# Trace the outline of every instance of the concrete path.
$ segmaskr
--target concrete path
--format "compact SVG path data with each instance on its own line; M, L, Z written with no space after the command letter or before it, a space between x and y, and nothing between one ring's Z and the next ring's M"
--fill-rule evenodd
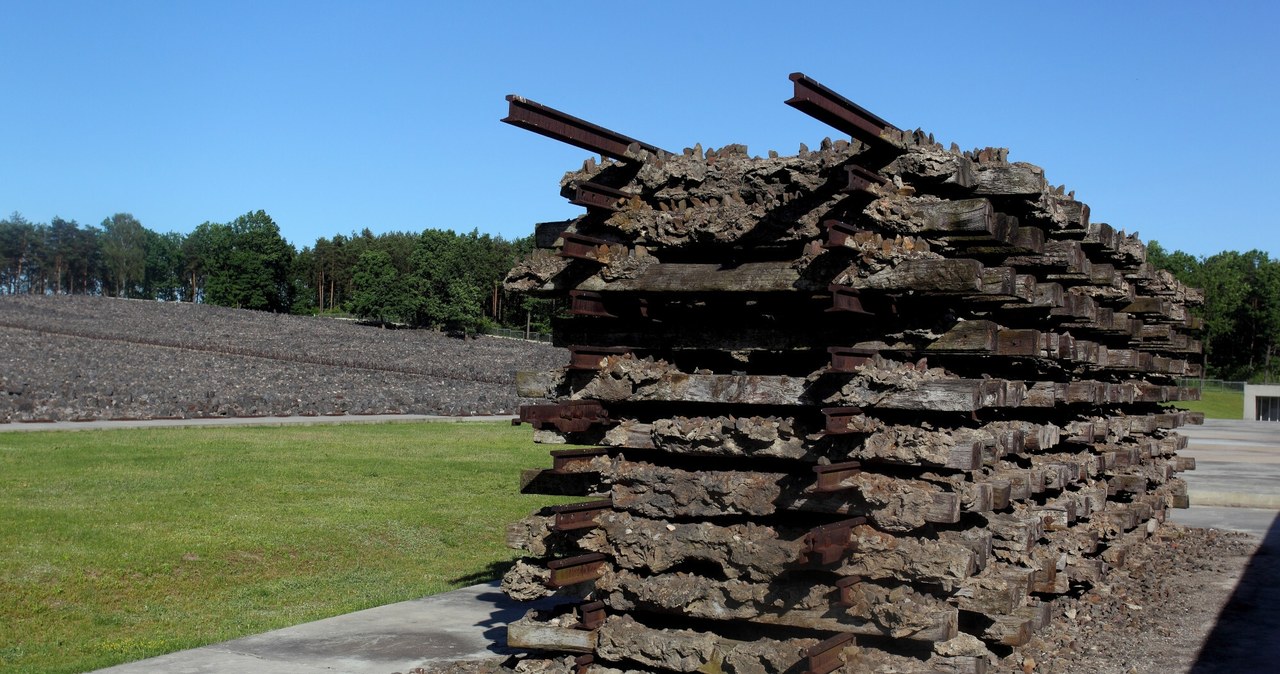
M1203 426L1188 426L1177 430L1189 437L1188 448L1179 455L1196 458L1196 470L1180 474L1188 483L1188 494L1193 505L1280 509L1280 423L1236 420L1207 420Z
M105 430L127 428L152 428L226 426L268 426L435 422L466 422L509 421L515 417L510 415L447 416L403 414L380 414L380 415L229 417L148 420L36 422L0 423L0 432Z
M495 645L504 642L504 625L521 617L530 608L550 608L554 603L546 601L524 604L507 599L495 582L433 596L370 609L209 646L174 653L99 670L96 674L386 674L401 672L433 662L487 658L511 652Z
M1265 541L1274 528L1280 527L1280 510L1221 506L1193 505L1187 510L1172 510L1168 520L1173 523L1189 527L1204 528L1212 528L1227 531L1238 531L1251 534Z
M1259 547L1241 573L1200 648L1198 658L1185 670L1189 674L1229 674L1275 672L1280 658L1280 614L1275 607L1280 604L1280 550L1280 511L1233 507L1193 506L1189 510L1174 511L1172 521L1187 525L1248 532L1259 538Z

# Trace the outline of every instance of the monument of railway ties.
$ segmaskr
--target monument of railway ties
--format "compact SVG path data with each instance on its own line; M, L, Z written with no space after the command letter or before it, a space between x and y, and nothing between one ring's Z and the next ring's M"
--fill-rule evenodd
M1200 373L1199 321L1186 311L1203 297L1146 264L1142 241L1090 218L1089 208L1030 164L1008 161L1007 150L946 148L921 131L903 131L798 72L789 104L850 136L787 156L751 157L742 146L671 153L513 95L508 122L601 155L563 178L562 193L587 211L571 221L537 225L540 252L508 276L507 288L566 299L572 315L555 323L555 339L572 353L564 369L520 376L520 394L549 401L522 408L520 417L551 450L550 467L525 472L524 491L581 496L583 501L537 513L509 527L508 542L528 554L503 579L504 590L519 600L559 594L580 599L554 614L532 614L509 626L508 645L532 651L521 671L631 670L769 672L979 672L1048 623L1052 598L1099 583L1172 507L1186 507L1186 485L1174 474L1195 464L1175 455L1186 443L1173 429L1200 419L1167 405L1196 395L1177 383Z

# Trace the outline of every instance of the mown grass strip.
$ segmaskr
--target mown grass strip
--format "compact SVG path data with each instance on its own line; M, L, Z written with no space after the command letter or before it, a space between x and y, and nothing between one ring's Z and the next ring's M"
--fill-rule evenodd
M1233 419L1238 420L1243 418L1243 392L1224 389L1205 389L1201 393L1201 399L1197 401L1179 401L1176 406L1193 411L1203 412L1207 418L1218 419Z
M531 443L529 431L499 422L18 433L0 435L0 672L80 672L495 579L514 553L503 546L504 525L558 499L518 494L518 476L521 468L549 465L546 450Z

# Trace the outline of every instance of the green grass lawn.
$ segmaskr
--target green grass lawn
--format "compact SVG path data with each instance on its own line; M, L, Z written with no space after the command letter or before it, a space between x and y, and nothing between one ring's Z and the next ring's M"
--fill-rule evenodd
M516 491L521 468L548 466L547 448L532 444L529 431L500 423L438 423L254 428L204 428L0 434L0 672L79 672L491 580L515 554L503 545L504 525L558 499L521 495Z
M1238 420L1243 418L1243 392L1223 389L1206 389L1202 391L1200 401L1183 401L1176 403L1178 407L1184 408L1189 410L1203 412L1207 418L1222 419L1234 419Z

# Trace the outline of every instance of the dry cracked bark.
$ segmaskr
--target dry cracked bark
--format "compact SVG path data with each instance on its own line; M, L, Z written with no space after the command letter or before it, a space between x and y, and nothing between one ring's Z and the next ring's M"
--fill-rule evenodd
M855 474L841 483L839 492L814 492L814 479L808 476L754 471L689 471L643 462L633 462L621 457L603 457L592 460L593 467L610 486L614 507L655 518L721 517L737 515L766 516L788 510L867 517L876 526L887 531L905 531L921 527L930 522L955 522L959 513L959 499L933 484L862 472Z
M928 539L905 536L897 537L866 526L854 528L855 551L841 565L838 570L841 575L935 585L951 591L961 586L961 582L978 572L978 554L968 545L944 540Z
M934 597L916 592L905 586L890 588L872 583L854 583L842 591L834 585L802 580L789 582L755 583L744 580L718 580L683 572L652 576L620 571L606 574L596 583L609 607L620 612L641 611L673 614L708 620L743 620L765 624L929 641L945 641L957 636L957 612L955 608Z
M801 638L782 640L761 637L748 641L739 641L704 632L682 629L659 629L646 626L627 616L610 616L598 630L597 656L608 661L636 661L643 665L676 672L704 671L708 667L717 667L726 672L739 672L743 674L772 674L786 671L802 660L806 649L817 644L819 640Z
M595 400L605 402L677 402L789 406L806 405L853 406L902 410L945 412L970 412L991 407L1018 407L1029 396L1023 382L994 379L967 379L955 377L944 370L895 361L876 356L850 374L828 374L825 369L808 376L685 373L663 360L622 355L602 358L600 370L585 383L565 376L563 371L518 374L517 387L522 396L556 399Z
M968 429L931 429L899 424L887 424L866 414L852 415L845 427L851 435L823 435L789 417L679 417L657 420L650 424L625 420L605 434L602 445L658 450L674 454L701 456L746 456L792 459L813 462L821 459L883 461L905 465L933 465L970 470L977 465L981 438L973 437Z

